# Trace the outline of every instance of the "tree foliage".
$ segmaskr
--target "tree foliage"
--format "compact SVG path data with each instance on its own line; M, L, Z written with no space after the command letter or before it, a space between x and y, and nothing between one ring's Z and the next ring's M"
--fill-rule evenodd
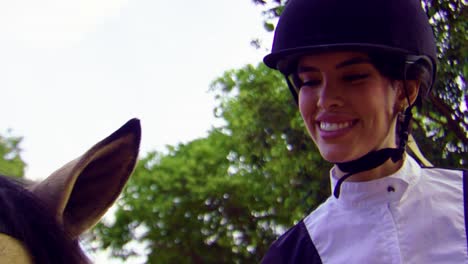
M25 169L26 163L22 160L21 155L21 151L20 144L23 138L12 136L8 132L6 136L0 135L0 174L5 175L16 177L23 177Z
M468 9L464 0L423 0L422 5L425 9L436 37L439 61L438 66L437 79L432 91L423 104L422 109L415 116L413 132L424 154L436 165L453 167L466 166L468 149L468 96L466 88L466 77L468 73L468 37L466 33L468 28ZM251 0L256 4L264 7L263 13L265 29L269 31L274 30L277 19L283 10L287 0Z
M432 0L424 2L436 37L439 59L438 76L434 88L434 92L430 94L422 109L422 114L416 117L416 131L420 134L419 141L424 152L435 162L440 165L457 167L461 165L467 166L468 140L468 113L467 109L468 97L466 89L466 77L468 73L468 48L467 44L468 10L463 0Z
M273 240L282 232L319 204L329 193L327 173L329 167L314 149L300 118L281 77L264 66L260 65L227 72L213 83L212 88L217 97L219 104L215 111L217 116L225 120L226 125L212 130L208 137L169 148L167 153L151 153L141 160L118 206L115 223L106 225L102 224L95 230L96 237L101 237L102 246L111 248L114 255L123 258L133 255L131 251L122 250L133 240L147 245L148 263L255 263L259 261Z

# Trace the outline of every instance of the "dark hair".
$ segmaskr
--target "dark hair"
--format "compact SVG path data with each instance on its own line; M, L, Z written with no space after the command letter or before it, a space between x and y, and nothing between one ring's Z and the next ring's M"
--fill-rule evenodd
M34 262L39 263L57 264L62 263L89 263L89 261L81 249L77 240L70 238L47 207L32 193L22 186L19 181L0 175L0 232L8 235L22 242L29 252Z
M422 58L415 61L407 61L405 57L399 56L395 56L394 54L382 53L369 53L369 56L375 68L385 77L393 81L396 80L418 80L420 83L420 87L419 94L417 98L416 105L420 105L422 101L428 94L432 85L432 71L430 63L423 59Z

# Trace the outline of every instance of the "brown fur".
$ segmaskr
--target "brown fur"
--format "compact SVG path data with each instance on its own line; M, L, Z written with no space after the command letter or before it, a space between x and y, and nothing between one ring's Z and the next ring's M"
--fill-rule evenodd
M103 140L99 142L78 158L63 166L41 182L29 184L26 188L30 191L40 200L42 204L50 210L56 220L63 228L65 232L72 240L76 240L78 236L96 224L117 199L133 171L137 161L141 136L140 120L132 119L119 129ZM2 262L2 254L0 255L0 262ZM6 259L8 254L3 254Z

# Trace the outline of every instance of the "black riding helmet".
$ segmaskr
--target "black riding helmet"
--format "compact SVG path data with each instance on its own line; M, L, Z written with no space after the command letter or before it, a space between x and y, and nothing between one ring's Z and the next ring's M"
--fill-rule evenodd
M412 65L419 65L425 68L430 75L426 88L428 93L434 83L437 59L435 39L427 17L421 6L420 0L289 0L278 21L273 42L272 52L264 58L265 64L271 68L278 70L284 75L293 96L297 103L298 96L294 81L297 64L297 60L304 55L336 50L343 51L360 51L370 54L377 54L389 62L402 62L393 68L401 68L402 72L399 78L405 80ZM404 117L400 124L398 148L389 148L373 151L356 160L335 164L347 174L339 179L335 187L334 194L338 199L342 182L354 174L378 167L389 159L395 162L402 159L409 133L408 129L411 116L411 105L405 112Z
M360 51L384 54L394 58L401 58L408 63L423 62L432 75L428 90L432 87L435 77L437 56L434 36L426 15L422 8L420 0L290 0L281 15L275 31L272 52L264 58L265 64L271 68L279 70L288 78L296 69L296 61L299 56L306 54L331 50L345 50ZM290 89L296 101L298 95L291 82L287 80Z

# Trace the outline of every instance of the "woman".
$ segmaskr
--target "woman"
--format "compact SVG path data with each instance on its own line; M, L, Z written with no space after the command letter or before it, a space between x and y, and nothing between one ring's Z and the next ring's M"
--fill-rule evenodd
M405 152L412 108L431 88L435 78L437 56L434 37L428 19L417 0L290 0L280 18L276 29L272 52L263 59L266 65L283 73L310 135L324 159L335 164L330 173L333 196L275 241L263 259L263 263L468 263L467 228L465 201L468 197L468 177L461 171L436 168L423 168Z

